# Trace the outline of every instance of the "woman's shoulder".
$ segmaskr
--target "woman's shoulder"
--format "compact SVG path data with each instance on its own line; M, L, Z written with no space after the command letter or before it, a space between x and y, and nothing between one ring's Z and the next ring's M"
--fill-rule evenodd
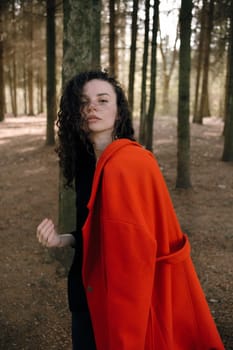
M143 146L137 142L135 141L133 141L126 146L126 147L121 149L116 155L125 159L125 158L129 160L131 159L137 161L146 161L144 162L150 161L154 161L155 159L154 155Z
M137 142L132 141L128 143L123 147L119 148L109 159L106 166L109 170L112 169L117 172L120 171L121 173L130 169L132 171L140 171L152 169L154 170L155 167L157 167L157 162L153 154Z

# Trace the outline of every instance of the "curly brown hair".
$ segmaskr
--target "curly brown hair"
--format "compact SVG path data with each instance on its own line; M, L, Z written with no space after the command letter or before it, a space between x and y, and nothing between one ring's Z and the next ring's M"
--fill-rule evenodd
M56 124L58 128L58 137L59 143L56 149L59 159L60 166L62 169L64 177L66 181L65 186L72 187L72 183L75 176L76 176L80 169L84 169L89 163L89 159L94 157L93 147L89 141L83 127L83 119L81 113L82 100L81 99L82 91L85 84L89 81L95 79L106 81L112 85L117 97L118 118L115 122L112 138L125 138L135 140L134 135L134 130L132 124L131 114L127 99L123 90L119 82L105 71L97 70L99 71L91 71L83 72L74 76L67 84L64 89L60 102L60 107Z

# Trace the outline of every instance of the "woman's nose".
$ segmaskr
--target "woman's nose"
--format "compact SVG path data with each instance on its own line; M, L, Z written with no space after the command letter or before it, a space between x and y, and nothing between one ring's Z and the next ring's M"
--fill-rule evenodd
M96 103L92 101L93 102L89 102L87 107L88 111L91 111L96 109L97 105Z

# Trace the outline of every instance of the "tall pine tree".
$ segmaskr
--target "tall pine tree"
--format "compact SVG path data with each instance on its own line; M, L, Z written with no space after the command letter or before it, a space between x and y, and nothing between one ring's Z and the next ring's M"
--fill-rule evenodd
M178 109L178 124L177 128L178 138L177 161L177 174L176 187L181 188L187 188L191 187L190 170L190 128L189 117L190 109L189 111L190 97L190 75L191 53L190 43L191 31L192 9L192 0L182 0L180 14L180 42L179 65L179 76Z
M64 21L63 54L62 77L62 84L65 85L68 80L78 73L85 70L100 68L100 30L101 0L85 0L85 3L81 0L63 0ZM72 231L74 229L76 216L75 209L75 194L73 190L64 188L64 179L60 173L59 206L59 227L62 232Z

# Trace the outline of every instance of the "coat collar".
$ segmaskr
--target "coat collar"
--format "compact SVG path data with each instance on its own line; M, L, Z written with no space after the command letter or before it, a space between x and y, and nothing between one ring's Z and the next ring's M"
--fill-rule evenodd
M91 195L87 206L89 210L93 207L94 202L98 186L104 166L113 155L121 149L130 145L139 146L137 147L142 147L138 142L132 141L128 139L119 139L112 142L112 143L108 145L101 155L97 164L94 176Z

